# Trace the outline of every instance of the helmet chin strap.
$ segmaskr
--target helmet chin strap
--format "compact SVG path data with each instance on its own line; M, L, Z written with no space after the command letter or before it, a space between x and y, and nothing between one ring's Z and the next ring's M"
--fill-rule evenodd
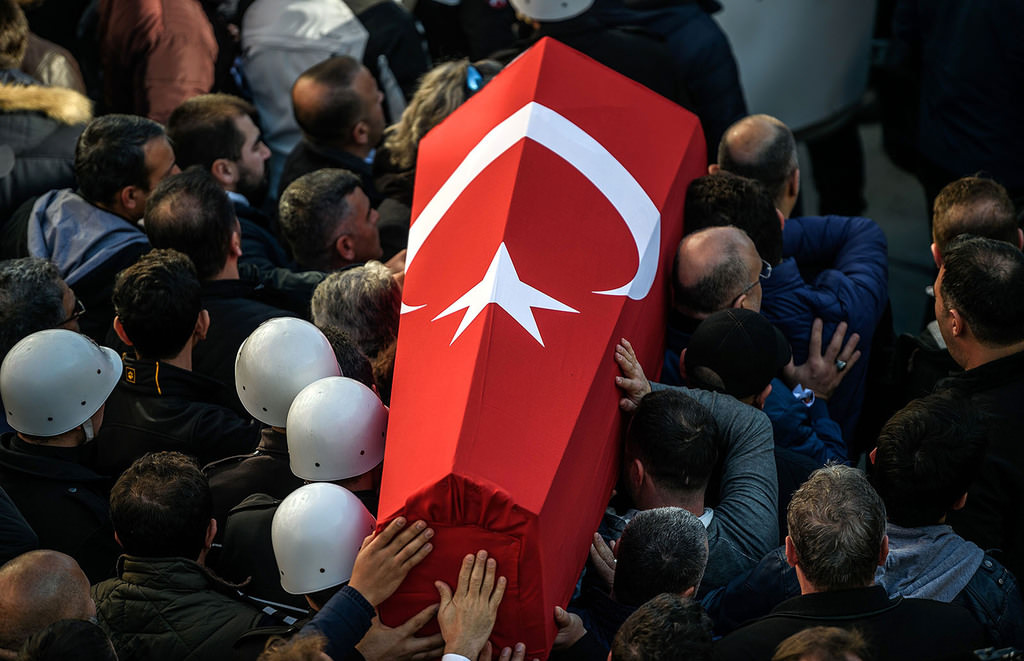
M85 435L85 442L89 442L93 440L94 436L94 430L92 422L91 417L82 423L81 427Z

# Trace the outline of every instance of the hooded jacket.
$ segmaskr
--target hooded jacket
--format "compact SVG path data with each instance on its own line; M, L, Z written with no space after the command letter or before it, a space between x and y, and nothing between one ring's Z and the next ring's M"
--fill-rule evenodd
M55 188L71 187L74 183L74 153L77 140L92 115L91 102L83 95L68 89L0 82L0 150L8 151L8 159L0 158L0 224L4 223L17 207L27 200ZM3 167L5 159L8 165Z

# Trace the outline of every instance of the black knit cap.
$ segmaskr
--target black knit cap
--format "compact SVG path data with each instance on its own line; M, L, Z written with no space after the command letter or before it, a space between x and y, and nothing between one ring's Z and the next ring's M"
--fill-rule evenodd
M701 322L689 341L684 359L688 380L695 386L722 391L737 398L743 398L760 393L790 360L792 355L789 343L779 330L757 312L740 308L730 308L712 314Z

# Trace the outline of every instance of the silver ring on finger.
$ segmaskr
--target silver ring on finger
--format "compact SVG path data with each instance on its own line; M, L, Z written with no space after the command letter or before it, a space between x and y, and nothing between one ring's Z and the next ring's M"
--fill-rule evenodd
M834 362L838 372L841 372L845 370L848 364L847 361L842 360L838 359Z

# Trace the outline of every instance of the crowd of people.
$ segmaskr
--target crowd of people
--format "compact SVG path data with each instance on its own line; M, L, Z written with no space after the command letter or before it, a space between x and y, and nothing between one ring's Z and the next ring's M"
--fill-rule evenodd
M580 504L605 513L588 549L578 549L582 572L570 603L549 604L556 635L550 658L631 661L668 659L843 660L1012 658L1024 637L1024 396L1024 241L1020 160L1002 107L979 102L955 66L944 77L926 57L938 37L963 45L966 34L949 34L955 0L894 3L894 38L921 79L921 177L931 208L934 303L919 335L894 336L889 298L887 236L873 220L855 215L803 215L797 138L779 118L747 113L735 60L709 0L419 0L413 12L390 0L0 0L0 658L113 660L526 659L527 641L497 649L490 639L509 582L489 549L466 549L455 586L436 581L437 601L403 623L382 623L376 609L440 543L430 522L398 517L375 533L419 141L541 37L559 40L696 113L708 145L708 170L685 190L682 239L670 264L663 365L642 365L627 338L614 349L623 430L619 483L608 502ZM992 39L984 46L993 57L977 85L1015 87L1015 46ZM1024 9L990 1L976 11L1012 28Z

